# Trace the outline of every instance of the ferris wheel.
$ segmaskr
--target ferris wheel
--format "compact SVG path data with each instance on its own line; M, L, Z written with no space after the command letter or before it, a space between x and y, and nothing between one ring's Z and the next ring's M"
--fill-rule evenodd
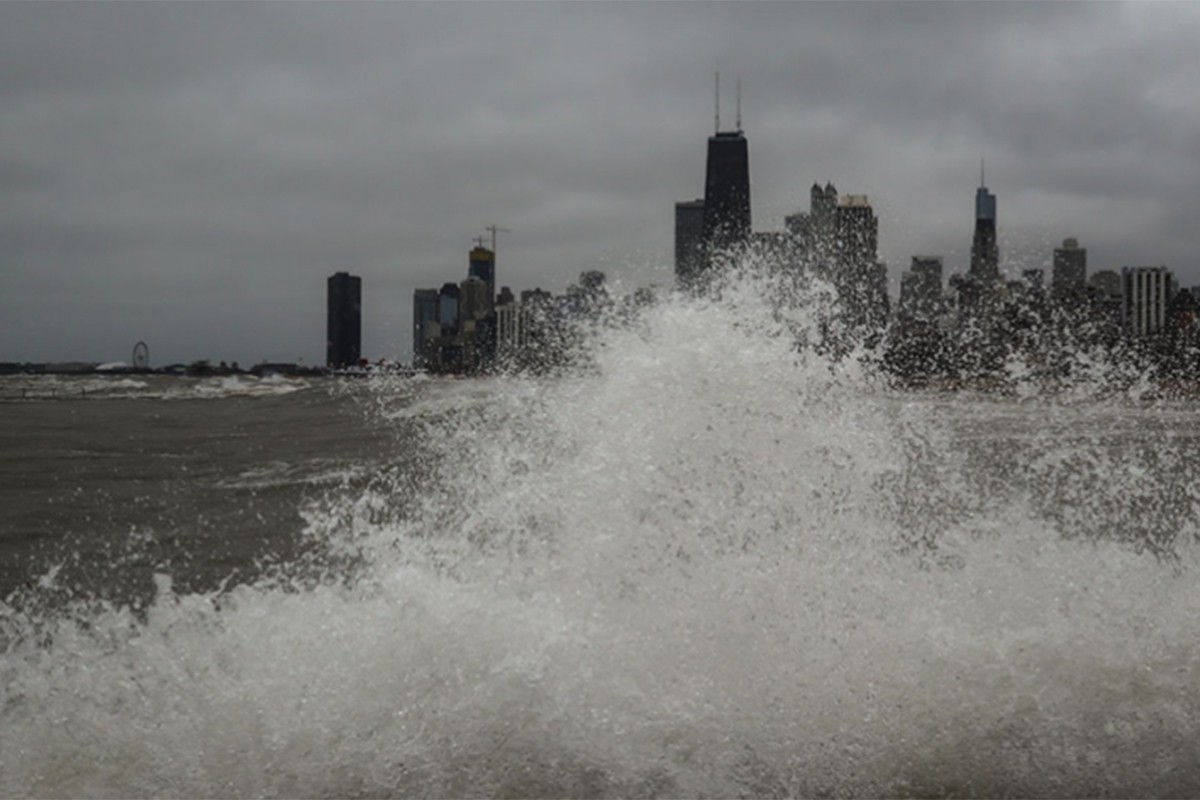
M149 357L149 353L148 346L142 341L138 341L133 349L131 358L134 368L138 370L143 370L148 369Z

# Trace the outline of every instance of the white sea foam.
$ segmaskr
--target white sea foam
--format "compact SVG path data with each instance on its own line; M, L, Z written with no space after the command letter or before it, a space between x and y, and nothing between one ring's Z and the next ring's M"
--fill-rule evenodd
M215 400L233 397L268 397L285 395L311 388L309 380L274 375L259 377L252 375L221 376L208 378L163 377L151 379L111 376L96 376L21 375L0 377L0 400L92 399Z
M396 447L418 452L410 466L306 508L309 535L329 555L327 580L276 578L210 595L179 595L165 576L145 621L129 610L87 606L38 618L8 611L0 679L0 794L48 796L558 796L1195 795L1200 788L1194 745L1200 698L1200 606L1192 429L1195 410L1112 398L1087 403L892 393L860 366L795 349L790 332L804 315L777 321L749 290L719 303L673 299L649 310L636 325L597 335L592 370L565 378L363 383L379 414L411 433Z
M220 480L217 485L226 489L263 489L302 484L311 486L344 484L368 474L368 466L360 464L348 464L332 459L314 459L309 461L295 463L276 461L249 469L236 476Z
M309 382L303 379L285 378L281 376L268 376L260 378L253 376L222 376L210 378L206 378L194 383L181 384L167 387L162 396L166 400L221 399L232 397L256 397L285 395L304 390L310 387Z

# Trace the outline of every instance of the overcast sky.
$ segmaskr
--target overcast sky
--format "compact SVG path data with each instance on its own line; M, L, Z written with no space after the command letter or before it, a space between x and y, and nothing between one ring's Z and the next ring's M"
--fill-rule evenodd
M1167 265L1184 286L1200 283L1200 4L994 3L425 3L9 3L0 3L0 360L127 360L136 340L147 341L154 365L197 359L324 361L325 278L342 269L364 278L363 354L408 359L412 291L464 278L471 239L500 224L498 283L560 291L584 269L600 269L625 286L672 283L673 203L702 195L706 138L713 127L713 71L720 67L725 88L743 82L743 126L750 143L754 227L778 229L785 214L807 209L811 183L833 181L842 193L867 193L880 218L880 256L890 264L893 290L913 254L942 254L950 272L966 269L981 157L997 200L1003 268L1048 267L1053 247L1070 235L1089 249L1089 271L1132 264ZM733 91L723 97L724 120L732 124Z

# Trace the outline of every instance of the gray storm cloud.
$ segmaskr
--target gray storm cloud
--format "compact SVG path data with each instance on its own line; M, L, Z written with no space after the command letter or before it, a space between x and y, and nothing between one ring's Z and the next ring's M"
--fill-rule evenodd
M987 158L988 183L999 196L1002 257L1008 269L1045 265L1059 240L1074 235L1089 249L1091 269L1165 263L1185 285L1200 283L1194 248L1195 158L1199 150L1200 7L1187 4L146 4L0 3L0 360L117 360L140 338L151 343L156 361L323 358L325 276L342 269L364 277L364 350L368 356L407 357L411 290L463 278L471 239L493 223L513 230L500 239L498 269L502 284L560 290L582 270L598 268L631 285L670 282L674 202L702 194L705 139L712 127L712 71L742 77L756 227L778 228L783 215L804 207L813 180L869 195L881 218L881 252L896 276L915 253L942 253L953 270L965 267L979 159Z

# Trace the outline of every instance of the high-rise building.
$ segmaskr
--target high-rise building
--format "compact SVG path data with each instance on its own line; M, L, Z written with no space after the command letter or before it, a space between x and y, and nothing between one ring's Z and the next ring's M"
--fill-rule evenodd
M448 282L443 285L439 292L438 321L441 326L443 336L453 334L457 332L459 321L459 307L461 292L457 284Z
M839 199L836 187L830 182L823 188L817 183L813 183L810 195L810 211L785 216L785 227L795 256L806 265L819 268L830 268L836 265L838 258L837 236ZM852 196L859 197L865 202L865 196Z
M529 345L530 332L533 326L532 312L528 305L516 302L510 302L497 307L496 312L497 338L497 355L502 365L513 361L523 349Z
M975 205L975 225L968 276L987 286L991 286L999 282L999 256L997 238L997 207L996 196L989 191L984 183L981 167L981 185L977 189Z
M459 284L460 293L459 300L459 318L462 323L472 322L485 318L492 309L492 304L489 300L488 284L482 279L475 275L471 275Z
M677 202L675 206L675 271L677 283L681 288L693 286L704 267L705 260L704 239L704 199Z
M748 151L748 143L741 130L723 132L718 130L708 141L703 220L704 239L710 268L714 258L747 242L751 232L751 214Z
M1113 270L1101 270L1092 274L1087 281L1088 286L1098 294L1105 297L1119 297L1123 292L1121 276Z
M433 334L431 323L438 322L439 291L435 289L416 289L413 295L413 362L416 367L426 364L429 358L429 351L428 340Z
M877 262L878 236L878 221L866 195L847 195L838 202L835 213L835 232L834 243L837 265L842 272L860 272Z
M1172 275L1166 267L1124 267L1121 272L1122 288L1122 321L1125 332L1134 337L1145 336L1161 329L1166 321L1168 301L1171 295Z
M838 290L847 320L855 326L869 324L873 326L885 324L887 315L886 266L880 271L878 257L878 221L866 195L846 195L838 201L833 214L833 238L824 246L831 262L833 281ZM830 199L830 193L826 191L819 214L814 214L813 218L818 219L827 212L823 209Z
M338 272L327 279L327 365L334 368L358 365L361 355L361 278L344 272Z
M490 311L495 297L496 289L495 252L480 245L470 250L468 276L478 278L486 284L487 304L487 310Z
M836 259L837 214L838 200L837 188L830 182L823 189L816 183L812 186L810 200L810 258L814 264L831 265Z
M1056 294L1075 293L1082 293L1085 287L1087 278L1087 249L1079 247L1077 239L1071 238L1065 238L1061 248L1055 248L1053 255L1052 288Z
M941 256L913 256L909 270L902 276L899 309L901 314L910 318L935 322L942 312L943 284L943 260Z

